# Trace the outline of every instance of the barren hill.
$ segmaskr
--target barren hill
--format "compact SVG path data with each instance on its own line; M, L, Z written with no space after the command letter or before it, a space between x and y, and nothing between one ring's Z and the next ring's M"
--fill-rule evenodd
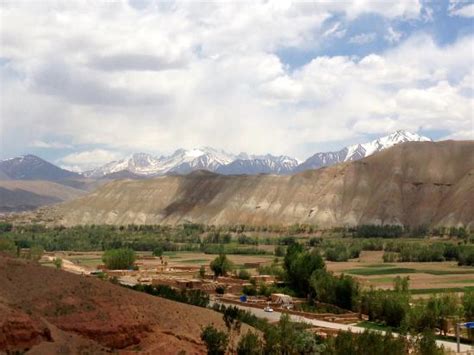
M351 162L289 176L260 175L256 176L225 176L204 172L199 172L184 176L169 176L140 181L130 180L114 181L83 197L49 210L47 215L66 225L83 224L129 224L182 223L188 221L210 224L277 224L310 223L325 227L371 223L398 223L412 225L474 225L474 141L444 141L440 142L412 142L401 144L359 161Z
M81 276L42 266L23 260L0 256L0 345L0 351L22 351L28 349L34 354L51 354L55 353L68 354L100 354L113 349L128 350L134 353L141 351L151 354L176 354L183 350L188 354L205 354L205 347L200 339L201 328L211 323L222 330L225 326L221 314L207 309L179 303L131 290L91 277ZM243 325L243 334L249 327Z
M30 210L44 205L48 205L73 199L85 194L86 191L76 188L64 185L56 182L48 181L14 180L0 180L0 212L6 212Z

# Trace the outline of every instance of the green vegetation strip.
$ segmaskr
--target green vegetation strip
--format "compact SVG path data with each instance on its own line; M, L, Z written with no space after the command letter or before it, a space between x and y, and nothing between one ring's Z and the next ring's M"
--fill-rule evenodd
M379 283L394 283L392 282L396 279L393 277L379 277L377 278L370 278L369 280L370 282Z
M348 274L362 276L380 275L399 274L415 273L418 271L412 268L356 268L358 269L347 270L346 273Z
M439 283L469 283L471 284L474 283L474 279L463 279L459 280L455 280L441 281Z
M453 275L470 274L474 274L474 270L470 271L470 270L427 270L420 270L417 272L424 273L425 273L433 275Z
M474 286L467 286L465 287L442 288L433 288L417 289L413 289L409 290L410 293L414 295L427 294L439 293L456 292L463 292L472 291L474 290Z
M363 328L371 330L382 331L394 331L394 329L388 326L381 324L373 322L367 321L362 321L356 324L356 325Z

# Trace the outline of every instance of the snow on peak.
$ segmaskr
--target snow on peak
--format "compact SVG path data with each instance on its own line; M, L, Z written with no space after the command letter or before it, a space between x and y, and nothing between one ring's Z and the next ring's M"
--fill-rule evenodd
M389 148L397 144L412 141L431 141L431 139L408 131L402 130L398 130L398 131L363 144L358 144L347 147L348 152L344 160L345 161L355 160L363 158L371 155L384 149Z
M337 152L318 153L309 158L305 162L301 163L294 158L285 155L275 156L270 154L262 155L251 155L243 152L237 155L207 146L189 149L178 149L170 155L157 157L146 153L136 153L123 160L111 162L97 169L85 173L86 176L99 177L125 170L139 175L152 176L170 173L186 174L192 171L201 169L226 174L237 174L270 173L283 174L335 164L341 162L361 159L382 150L407 141L430 141L429 138L404 130L400 130L366 143L351 145Z

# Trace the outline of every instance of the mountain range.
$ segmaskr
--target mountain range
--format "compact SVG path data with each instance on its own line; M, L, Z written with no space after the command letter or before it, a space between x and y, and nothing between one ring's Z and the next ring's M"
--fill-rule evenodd
M336 164L341 162L357 160L404 142L413 141L428 141L428 138L404 131L398 131L370 142L346 147L336 152L317 153L301 163L296 159L286 156L240 154L236 155L208 147L187 150L179 149L169 156L155 157L149 154L141 153L133 154L129 158L118 161L114 161L96 169L82 173L68 171L31 154L0 161L0 212L31 210L41 206L72 200L111 180L131 179L136 180L146 179L162 175L184 175L197 170L205 170L224 175L256 175L261 174L286 175Z
M23 180L72 181L83 178L97 178L113 179L130 178L134 179L164 175L186 174L198 170L205 170L226 175L238 175L271 174L284 175L336 164L341 162L358 160L401 143L413 141L430 141L429 138L405 131L397 131L391 134L366 143L348 146L338 151L317 153L300 163L296 158L283 155L277 156L269 154L265 155L250 155L246 153L241 153L237 155L209 147L205 147L187 150L178 148L172 155L156 157L146 153L136 153L125 159L110 162L98 168L80 173L72 172L61 168L31 154L0 161L0 180Z
M196 170L206 170L226 175L232 175L245 174L249 175L265 173L283 175L328 166L342 162L361 159L400 143L412 141L430 141L429 138L405 131L400 130L388 135L366 143L349 146L335 152L327 152L317 153L301 163L296 159L288 156L260 155L251 155L244 153L236 155L209 147L188 150L178 149L172 155L156 157L145 153L134 154L125 159L111 162L101 167L85 172L83 176L95 178L109 177L109 175L126 172L142 176L153 176L169 174L186 174Z
M127 180L116 180L103 185L91 193L66 203L47 208L42 211L43 217L64 225L91 224L178 224L187 222L220 225L238 224L259 225L306 223L318 225L323 228L364 224L394 224L416 226L474 226L474 141L442 141L438 142L409 142L396 145L363 159L345 162L321 169L314 169L290 175L222 175L204 171L198 171L186 175L166 176L157 179Z

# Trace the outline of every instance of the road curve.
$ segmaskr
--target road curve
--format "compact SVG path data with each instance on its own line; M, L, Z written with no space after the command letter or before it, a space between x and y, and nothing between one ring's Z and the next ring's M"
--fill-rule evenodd
M306 323L319 327L345 331L350 331L354 333L362 333L367 329L365 328L357 326L317 320L290 314L290 318L292 321ZM258 317L267 319L271 321L278 321L283 313L274 311L270 313L266 312L259 308L250 307L241 305L237 305L220 301L217 303L225 303L226 305L235 306L241 309L249 311ZM457 344L449 341L437 340L437 345L442 346L446 349L456 352L457 348ZM461 352L474 354L472 345L461 344L460 347ZM397 332L392 335L398 336ZM382 330L378 332L385 333Z

